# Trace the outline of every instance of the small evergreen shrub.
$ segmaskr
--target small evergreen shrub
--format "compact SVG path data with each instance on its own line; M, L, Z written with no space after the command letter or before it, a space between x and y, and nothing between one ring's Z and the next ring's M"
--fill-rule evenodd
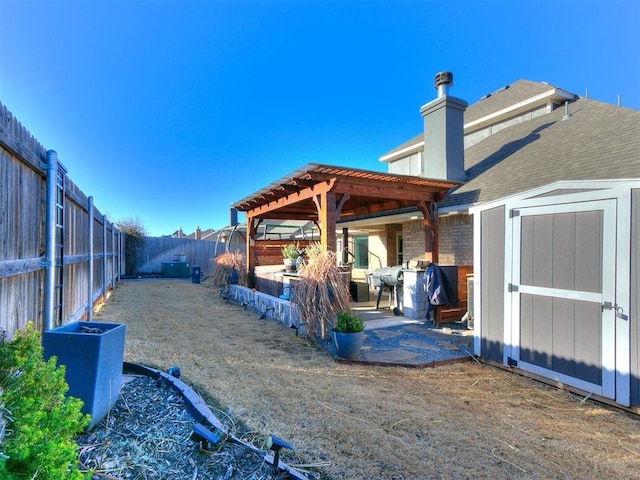
M336 322L334 326L334 331L340 333L355 333L360 332L364 330L364 321L354 313L349 311L338 311L336 317Z
M78 470L76 435L89 423L90 417L81 413L82 401L72 397L64 397L68 387L64 377L64 366L56 367L55 356L45 362L43 358L43 349L40 343L40 333L35 330L30 322L26 329L17 333L11 342L0 341L0 387L4 392L1 398L7 413L5 438L2 444L2 452L6 457L0 464L0 478L10 480L76 480L91 477Z

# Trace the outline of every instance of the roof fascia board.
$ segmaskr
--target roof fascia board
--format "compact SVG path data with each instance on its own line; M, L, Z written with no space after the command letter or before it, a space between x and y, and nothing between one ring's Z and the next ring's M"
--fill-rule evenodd
M542 106L550 100L571 100L576 97L574 94L557 88L551 88L551 89L517 103L509 106L490 114L468 123L464 125L465 134L470 133L476 130L487 126L494 123L502 117L509 118L517 114L531 109L536 106Z
M465 214L469 214L469 209L473 206L470 204L461 204L457 205L453 205L445 207L438 207L436 204L438 216L443 215Z
M424 148L424 139L412 145L410 145L400 150L382 156L379 159L380 162L389 163L394 160L400 158L422 151Z

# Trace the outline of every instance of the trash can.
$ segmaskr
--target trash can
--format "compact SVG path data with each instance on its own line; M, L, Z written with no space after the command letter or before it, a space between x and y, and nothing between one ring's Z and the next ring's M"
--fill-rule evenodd
M192 271L192 283L194 283L199 284L200 282L201 273L201 269L199 265L194 265Z
M104 417L115 404L118 398L122 382L122 370L126 325L122 324L94 322L72 322L44 332L42 340L44 360L57 356L57 365L65 365L65 380L69 386L68 395L81 399L84 403L82 412L91 416L91 421L87 428L89 430Z

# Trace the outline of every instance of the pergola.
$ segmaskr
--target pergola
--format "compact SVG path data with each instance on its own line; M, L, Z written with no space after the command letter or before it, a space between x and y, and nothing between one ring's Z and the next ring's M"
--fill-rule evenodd
M256 231L264 219L295 219L315 222L319 230L321 244L325 250L335 251L337 245L336 232L338 222L379 215L409 207L416 207L422 212L425 231L425 249L426 259L437 263L438 247L437 223L434 211L434 204L442 199L452 187L461 185L455 182L405 175L401 175L311 163L296 170L232 205L237 210L245 213L247 224L247 270L253 272L255 265L254 251Z

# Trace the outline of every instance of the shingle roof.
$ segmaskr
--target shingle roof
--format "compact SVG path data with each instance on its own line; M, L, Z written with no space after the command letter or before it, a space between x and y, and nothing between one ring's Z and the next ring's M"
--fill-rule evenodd
M640 112L588 99L578 99L570 104L571 119L563 120L564 108L559 108L552 112L502 130L465 150L465 165L468 181L438 204L443 207L490 201L561 180L581 180L635 178L640 177Z
M465 150L465 165L468 181L439 203L441 208L489 201L561 180L581 180L631 178L640 178L640 112L583 98L576 97L570 104L571 119L563 121L564 109L558 108L552 112L501 130L473 145ZM468 107L464 115L465 125L537 96L557 92L569 94L547 83L520 80L499 89ZM423 133L387 153L382 158L404 151L423 142Z
M464 123L466 124L500 111L508 107L536 96L545 92L553 90L557 88L544 82L535 82L527 80L519 80L511 84L507 85L484 97L468 107L464 114ZM386 157L410 148L424 141L424 134L420 133L414 137L384 154L381 158Z

